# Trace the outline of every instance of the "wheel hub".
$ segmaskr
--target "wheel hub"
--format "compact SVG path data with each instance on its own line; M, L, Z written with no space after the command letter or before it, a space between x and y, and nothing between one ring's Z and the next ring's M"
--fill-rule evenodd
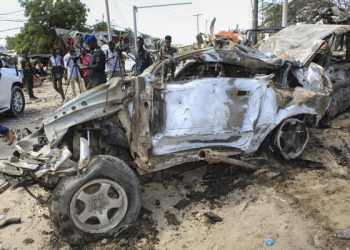
M308 130L304 123L297 119L292 118L284 121L280 127L277 133L276 140L276 144L279 150L285 159L293 159L299 156L303 151L307 143L309 137Z
M98 179L85 183L73 196L70 206L70 215L75 225L84 232L93 233L104 233L114 228L121 222L127 212L128 200L125 190L116 182L108 179Z
M108 201L107 197L103 194L102 193L97 195L96 195L92 197L89 201L90 206L89 211L93 212L98 211L101 213L102 210L109 204Z

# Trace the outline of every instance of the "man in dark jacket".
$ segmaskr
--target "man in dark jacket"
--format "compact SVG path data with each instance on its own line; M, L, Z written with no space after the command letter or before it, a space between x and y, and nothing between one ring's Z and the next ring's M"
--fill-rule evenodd
M135 70L135 75L139 75L142 74L143 71L151 65L153 64L153 60L149 52L144 49L144 40L142 37L138 37L137 40L137 47L138 47L136 56L135 61L136 61Z
M39 99L33 95L33 77L34 71L26 50L25 50L21 52L23 57L22 60L20 62L21 68L23 72L23 81L28 91L28 93L30 100L32 100Z
M85 42L89 47L91 51L92 57L91 55L91 60L89 66L87 67L89 70L89 82L87 88L88 89L90 89L106 82L105 68L106 60L105 54L97 44L97 40L95 36L93 35L88 35L85 40Z

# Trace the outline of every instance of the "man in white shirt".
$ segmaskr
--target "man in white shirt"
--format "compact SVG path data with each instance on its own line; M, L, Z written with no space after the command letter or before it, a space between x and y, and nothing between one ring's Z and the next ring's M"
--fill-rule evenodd
M108 74L108 80L109 80L114 77L123 75L121 73L121 71L119 61L119 54L117 50L116 52L115 46L115 42L113 41L111 41L107 44L109 45L109 49L105 51L106 59L106 63Z
M75 83L77 83L80 89L80 93L84 91L85 91L85 87L79 71L80 64L79 59L79 57L76 57L74 48L70 48L68 53L64 56L64 60L63 58L65 68L67 71L67 76L70 82L72 89L74 97L76 97L77 96L75 88Z
M54 88L61 96L62 100L62 104L64 102L65 98L62 84L63 72L63 64L62 57L59 55L58 55L56 50L54 49L51 50L52 55L49 60L51 67L52 80Z

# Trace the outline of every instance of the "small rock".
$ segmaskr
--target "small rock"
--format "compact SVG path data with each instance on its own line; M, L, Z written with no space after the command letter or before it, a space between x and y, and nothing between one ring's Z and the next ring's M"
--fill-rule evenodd
M46 230L42 231L43 236L44 235L47 235L52 234L52 231L44 231Z
M101 241L102 244L106 244L108 240L105 238Z
M204 216L206 216L206 217L211 224L214 224L218 222L222 222L224 220L221 217L211 212L206 212L205 211Z
M187 199L183 199L181 200L173 206L175 208L179 210L181 210L185 208L186 207L191 204L191 201Z
M35 241L31 238L25 238L27 239L23 240L23 243L26 245L33 243Z
M147 239L145 238L141 238L139 241L138 246L141 246L139 247L146 245L147 243Z
M160 205L160 201L157 199L155 199L154 202L155 206L159 207Z
M167 219L168 225L180 225L180 223L177 218L176 215L167 211L164 216Z
M9 208L4 208L3 211L5 213L6 213L11 209Z
M46 219L47 219L51 218L46 214L42 214L42 217Z

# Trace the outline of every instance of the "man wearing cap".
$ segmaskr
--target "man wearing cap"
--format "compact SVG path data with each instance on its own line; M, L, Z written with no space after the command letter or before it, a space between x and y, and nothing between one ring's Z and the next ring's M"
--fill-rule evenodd
M153 64L153 60L149 52L144 49L144 40L142 37L138 37L137 40L137 52L135 60L136 61L135 70L135 75L139 75L142 74L143 71L151 65Z
M62 100L62 104L64 102L65 98L62 84L63 72L64 70L62 57L61 56L57 54L57 50L56 49L52 49L51 52L52 56L50 57L49 64L51 65L52 81L54 88L61 96Z
M166 35L168 36L165 36L165 43L160 50L159 57L160 60L162 60L170 56L174 56L175 53L177 53L177 49L171 46L172 38L170 35Z
M109 49L105 51L107 68L108 74L108 79L109 81L112 77L121 76L121 72L119 62L119 54L117 50L116 52L115 46L115 42L113 41L111 41L107 44L109 45Z
M34 71L26 50L23 50L22 53L23 58L22 59L20 62L21 68L23 72L23 81L28 91L29 98L30 100L34 100L39 99L33 95L33 77Z
M97 40L95 36L93 35L88 35L85 40L85 42L89 47L91 51L92 54L90 63L87 67L89 70L89 81L87 89L90 89L106 82L105 68L106 60L105 54L97 44Z

